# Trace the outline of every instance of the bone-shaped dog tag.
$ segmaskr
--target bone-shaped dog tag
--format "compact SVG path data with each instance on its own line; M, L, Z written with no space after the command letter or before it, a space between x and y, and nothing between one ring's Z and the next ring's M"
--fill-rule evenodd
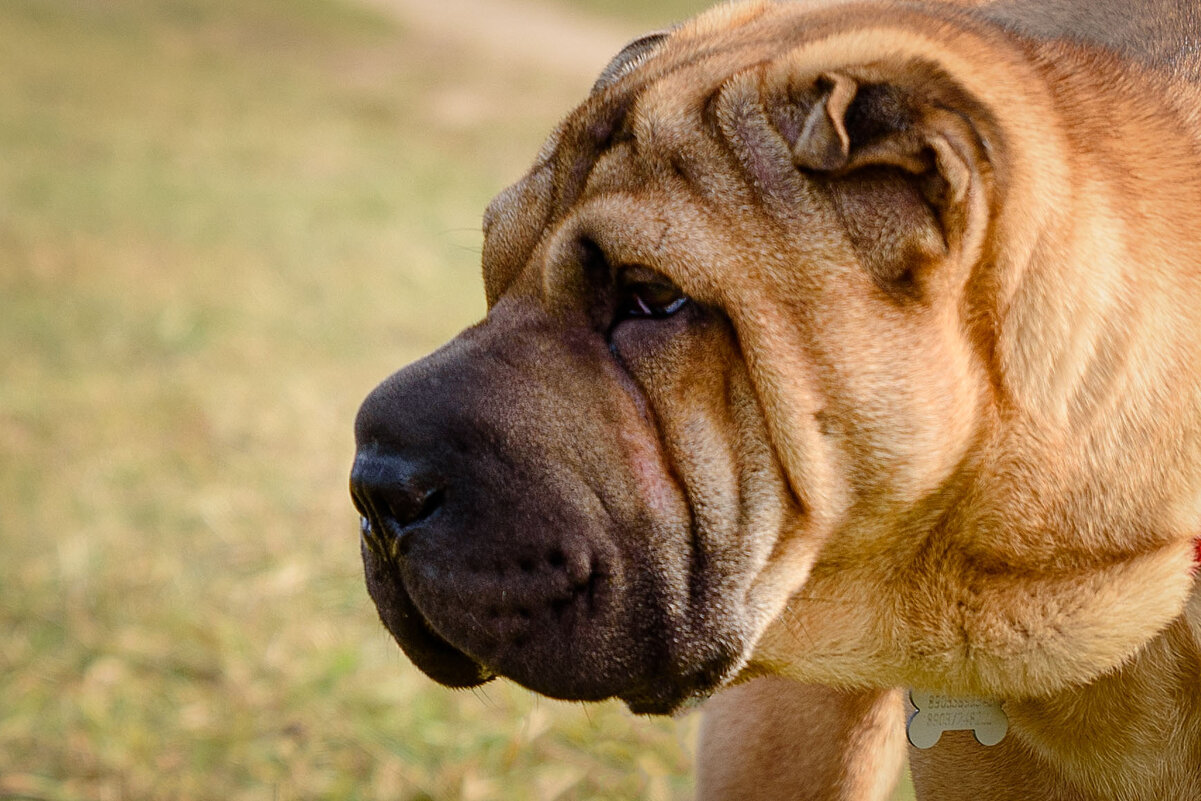
M971 730L979 744L986 746L996 745L1003 739L1008 729L1008 719L999 702L991 699L955 697L917 690L910 690L910 700L916 711L908 718L907 733L909 742L917 748L924 749L935 746L944 731Z

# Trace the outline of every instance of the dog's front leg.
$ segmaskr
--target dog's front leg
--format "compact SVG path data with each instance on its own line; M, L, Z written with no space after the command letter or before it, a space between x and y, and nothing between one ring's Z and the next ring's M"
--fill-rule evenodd
M893 792L905 761L904 704L899 691L842 692L779 678L761 678L719 693L705 704L698 751L697 801L886 801Z

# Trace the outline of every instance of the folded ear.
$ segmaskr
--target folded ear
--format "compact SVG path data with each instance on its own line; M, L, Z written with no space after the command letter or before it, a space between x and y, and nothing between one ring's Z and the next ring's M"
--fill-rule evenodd
M824 78L827 85L825 91L809 109L802 126L791 146L794 164L802 168L831 171L845 167L849 161L850 149L850 139L846 127L846 113L857 92L857 84L844 76L828 76Z
M771 114L791 153L794 166L825 186L844 222L857 253L883 288L894 294L912 296L922 293L921 279L927 265L956 253L966 255L979 243L986 221L988 168L984 149L969 114L893 83L860 80L838 72L820 76L814 88L817 97L805 107L786 100L792 112Z

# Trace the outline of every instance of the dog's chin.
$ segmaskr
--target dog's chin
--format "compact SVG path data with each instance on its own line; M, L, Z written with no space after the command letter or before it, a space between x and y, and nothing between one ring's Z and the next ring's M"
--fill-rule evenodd
M735 673L732 661L720 660L687 675L627 692L618 696L635 715L672 715L695 707L702 703L728 682L730 676Z
M397 566L386 558L379 558L364 547L364 566L367 587L381 620L407 657L429 678L448 687L461 689L478 686L500 676L542 695L566 701L601 701L615 698L623 701L634 714L670 715L697 704L717 690L736 671L738 655L721 651L686 668L667 666L662 659L650 658L652 648L624 668L608 671L591 669L569 654L572 649L554 641L554 637L534 638L520 646L503 649L482 660L472 656L440 634L414 601ZM624 660L616 659L609 663L612 667Z
M471 688L492 680L496 674L442 638L429 624L408 595L394 565L389 561L376 558L364 549L364 565L367 588L383 623L406 655L420 670L435 681L452 688Z

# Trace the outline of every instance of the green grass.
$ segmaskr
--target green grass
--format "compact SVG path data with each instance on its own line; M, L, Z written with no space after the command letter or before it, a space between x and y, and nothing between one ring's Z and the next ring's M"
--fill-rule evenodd
M686 799L695 721L635 719L614 703L587 707L551 702L505 684L460 694L438 688L406 662L379 624L361 583L356 520L344 488L353 452L350 424L360 399L390 371L427 351L482 314L478 221L487 198L522 172L544 134L583 89L567 80L496 63L419 38L383 17L335 0L6 0L0 4L0 603L0 799L633 799Z

